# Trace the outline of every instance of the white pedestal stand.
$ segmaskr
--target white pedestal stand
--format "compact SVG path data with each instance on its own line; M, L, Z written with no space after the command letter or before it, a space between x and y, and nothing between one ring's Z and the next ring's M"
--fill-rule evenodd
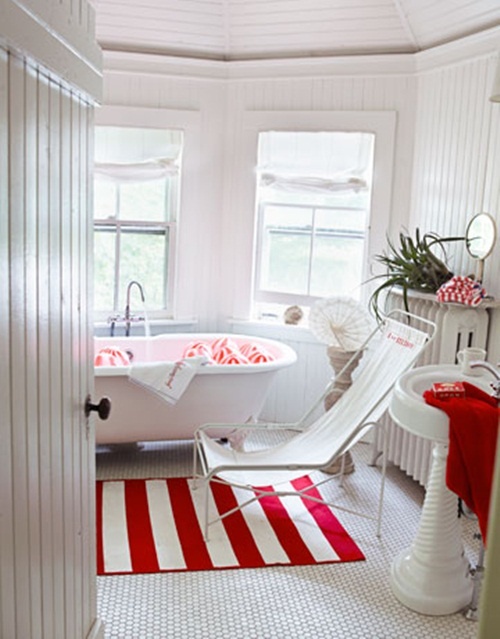
M443 443L434 443L431 471L417 534L410 548L400 553L393 562L390 579L393 592L399 601L414 611L429 615L445 615L454 613L462 609L471 601L473 586L469 573L470 567L464 553L460 530L460 522L457 516L458 497L446 487L445 476L448 445Z

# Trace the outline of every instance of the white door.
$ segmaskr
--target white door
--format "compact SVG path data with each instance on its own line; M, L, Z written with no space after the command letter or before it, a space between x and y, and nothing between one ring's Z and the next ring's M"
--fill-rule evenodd
M89 160L92 156L92 105L52 75L0 47L0 404L2 412L0 426L0 636L4 639L78 639L100 635L100 625L96 620L94 498L94 435L83 410L85 397L92 390L90 309L89 304L89 249L91 245L91 226L89 202Z

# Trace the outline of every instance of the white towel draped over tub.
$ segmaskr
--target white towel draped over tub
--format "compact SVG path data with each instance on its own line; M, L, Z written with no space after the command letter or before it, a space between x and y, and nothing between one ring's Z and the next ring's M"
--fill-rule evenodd
M134 364L130 367L129 374L129 379L134 382L144 387L148 390L155 393L168 402L174 404L178 401L201 366L207 362L207 358L203 356L186 358L175 362L147 362Z

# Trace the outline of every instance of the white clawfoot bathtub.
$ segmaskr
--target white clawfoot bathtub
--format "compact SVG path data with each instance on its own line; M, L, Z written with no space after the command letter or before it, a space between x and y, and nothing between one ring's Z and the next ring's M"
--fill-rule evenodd
M192 439L196 428L206 423L243 423L258 418L272 380L280 370L296 362L296 353L288 346L277 341L251 336L231 334L207 334L185 333L181 334L164 334L151 337L94 337L95 354L107 346L133 352L133 362L173 362L181 359L186 347L193 341L210 341L226 336L239 346L251 342L261 346L274 356L274 360L267 363L226 365L212 364L201 367L177 402L172 404L128 379L128 367L112 366L95 366L95 397L109 396L112 406L110 416L106 421L96 420L96 444L110 444L168 440Z

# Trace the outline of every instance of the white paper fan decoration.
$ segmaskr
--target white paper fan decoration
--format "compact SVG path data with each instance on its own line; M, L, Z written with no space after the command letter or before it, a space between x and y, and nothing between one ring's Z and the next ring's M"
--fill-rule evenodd
M310 330L319 341L346 351L355 351L360 347L374 329L375 323L368 311L362 304L352 298L344 297L333 297L320 300L312 306L309 316L309 322Z

